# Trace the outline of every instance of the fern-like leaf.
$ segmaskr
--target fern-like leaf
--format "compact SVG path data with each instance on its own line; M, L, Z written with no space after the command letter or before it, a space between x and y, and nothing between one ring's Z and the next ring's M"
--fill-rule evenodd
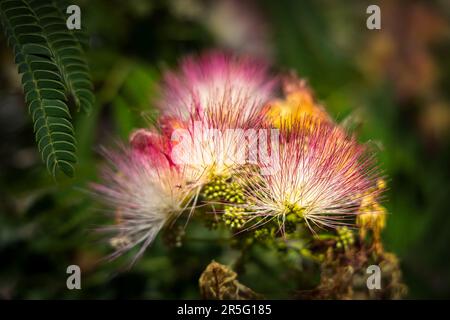
M73 31L67 29L66 22L62 13L58 7L56 1L42 0L29 0L30 6L35 12L40 24L44 31L44 35L46 38L55 61L60 71L67 89L67 93L72 96L78 109L82 108L86 112L90 111L94 102L94 96L92 92L92 84L84 55L84 51L79 39Z
M70 112L67 105L68 95L72 96L78 108L89 111L93 103L92 85L89 75L82 46L72 32L67 29L60 11L51 1L23 0L0 0L0 16L9 44L13 49L18 70L22 77L22 83L26 102L33 122L37 145L43 160L49 170L54 176L60 171L69 176L73 176L76 159L76 145Z

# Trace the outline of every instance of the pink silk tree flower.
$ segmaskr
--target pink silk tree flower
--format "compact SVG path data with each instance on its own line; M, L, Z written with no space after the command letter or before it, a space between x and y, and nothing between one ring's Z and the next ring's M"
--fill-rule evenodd
M246 121L263 108L266 103L272 96L272 92L276 82L273 77L269 77L268 68L265 64L246 57L237 57L218 52L210 52L197 57L189 57L183 60L179 72L166 72L162 86L162 94L157 104L163 116L175 117L181 120L188 120L191 114L203 115L207 111L211 113L240 114L237 120Z
M182 121L167 117L160 122L164 133L171 139L171 160L177 165L183 168L186 175L186 180L200 188L216 177L230 178L239 168L248 164L256 164L258 148L261 143L261 130L266 138L267 129L265 125L263 113L255 111L247 119L243 113L229 111L231 100L225 100L217 104L217 113L206 109L204 115L190 114L188 120Z
M331 124L317 121L313 119L306 118L287 130L281 129L281 134L278 165L270 174L262 175L257 174L257 170L250 169L244 170L240 173L238 179L244 187L246 203L237 205L244 213L248 219L258 218L260 224L276 219L282 232L286 221L304 221L314 234L314 227L328 227L333 228L350 222L356 218L362 201L369 194L375 198L379 196L379 189L373 188L379 177L379 170L373 158L364 145L358 144L354 137L347 136L341 128Z
M116 224L102 229L112 234L111 243L118 250L109 257L114 258L137 246L141 247L135 256L132 263L136 261L153 241L161 229L179 216L186 208L190 201L190 187L186 184L182 170L173 164L168 156L168 143L165 138L154 132L143 130L139 130L132 135L130 140L131 148L124 148L119 152L105 152L111 166L105 167L102 173L102 183L92 185L95 194L109 207L116 217Z
M175 165L171 159L171 155L172 143L166 136L154 131L155 130L138 129L133 132L130 136L129 141L131 148L132 153L139 155L143 157L148 157L148 160L154 165L158 166L167 162L171 166Z

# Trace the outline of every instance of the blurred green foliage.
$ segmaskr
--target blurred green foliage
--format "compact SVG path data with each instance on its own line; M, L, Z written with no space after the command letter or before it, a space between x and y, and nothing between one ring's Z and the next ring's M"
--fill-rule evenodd
M199 298L198 279L202 271L212 259L230 265L239 253L228 248L223 233L210 231L194 221L187 228L187 238L181 248L166 247L162 235L131 270L122 270L128 261L125 257L111 263L100 260L111 250L93 230L109 220L87 191L89 182L97 180L97 170L103 161L98 152L100 145L110 145L119 139L125 140L132 129L150 125L156 116L151 101L155 98L158 81L163 71L174 66L183 55L224 45L197 14L181 15L179 2L184 3L187 12L200 5L211 5L206 1L118 1L96 0L92 1L76 1L82 7L82 25L91 36L91 49L88 55L96 96L96 104L89 116L79 114L75 116L79 160L75 178L54 180L46 174L33 146L33 133L21 95L9 70L12 60L3 38L0 43L2 63L0 98L0 264L0 298ZM337 120L348 122L364 141L369 141L378 151L382 167L389 178L385 204L389 210L388 225L383 235L386 248L399 256L412 298L450 298L450 183L450 147L449 130L427 132L421 124L429 103L429 95L414 92L405 98L396 88L395 67L402 59L385 66L370 54L370 43L376 36L393 30L385 23L380 31L368 31L365 26L367 1L353 1L342 3L331 1L266 1L255 1L254 6L268 27L269 45L273 48L273 65L281 71L295 70L310 82L318 97ZM311 284L318 280L306 278L306 269L285 269L292 262L281 261L276 253L256 246L246 257L246 267L240 274L241 282L270 297L283 298L300 283ZM449 109L450 45L447 33L429 47L429 58L439 71L432 87L433 93ZM441 2L398 2L397 6L407 12L414 6L425 7L449 20L449 6ZM82 268L82 290L66 290L66 267L76 263ZM378 66L381 76L363 71L365 65ZM396 26L408 30L416 20ZM391 9L382 9L382 17ZM416 66L410 65L412 77ZM414 45L404 50L414 50Z

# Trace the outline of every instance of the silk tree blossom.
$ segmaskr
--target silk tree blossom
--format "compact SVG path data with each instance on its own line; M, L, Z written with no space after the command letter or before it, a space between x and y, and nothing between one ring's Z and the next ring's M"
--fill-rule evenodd
M211 113L222 113L226 115L240 113L239 119L241 125L259 113L264 106L271 97L276 81L268 76L268 69L266 65L246 57L238 57L216 52L211 52L198 57L188 57L181 64L179 72L169 72L165 75L162 87L162 96L158 102L158 106L164 116L173 117L187 121L192 114L203 115L207 109Z
M194 180L207 182L208 179L215 176L227 176L231 175L234 169L239 166L245 164L246 142L246 132L242 129L228 129L222 130L209 126L208 122L200 121L196 121L193 125L189 125L184 128L179 128L173 131L172 139L175 143L172 152L172 158L175 163L179 165L184 165L191 173L190 177Z
M289 127L301 122L303 118L307 117L317 119L317 121L332 122L331 118L323 107L316 100L312 90L304 79L299 79L294 72L290 74L282 77L282 86L284 98L282 99L277 98L270 101L265 108L265 114L269 123L276 127Z
M142 245L135 259L141 255L162 228L186 210L190 206L189 217L197 205L197 201L203 187L217 176L230 176L242 164L239 160L249 152L246 141L254 136L253 132L262 127L263 117L261 112L263 105L261 98L265 100L269 84L260 84L265 87L259 93L256 85L246 87L252 76L258 77L258 70L252 70L253 66L242 64L224 55L217 54L205 57L202 65L194 65L192 60L185 64L185 73L191 76L188 84L195 85L189 88L172 87L174 95L183 91L190 102L176 106L175 110L186 113L184 118L165 115L159 120L163 134L141 129L133 134L130 139L131 150L116 154L108 154L113 166L105 171L103 184L95 186L95 190L118 214L117 224L108 229L117 235L111 240L118 246L115 257L136 246ZM212 83L203 78L203 72L210 72ZM248 137L248 129L253 135Z
M191 188L186 182L182 170L174 165L168 156L169 144L165 138L156 133L145 130L138 130L130 139L131 148L122 148L121 152L105 152L107 157L110 161L110 165L103 170L102 183L93 185L94 191L110 208L116 215L116 224L102 229L112 233L111 244L117 248L116 252L109 257L114 258L135 247L140 245L140 248L133 261L142 255L145 250L153 241L161 229L179 216L190 202Z
M318 228L328 227L333 228L353 222L369 200L378 203L382 189L374 187L379 179L379 171L371 153L332 121L324 109L317 103L305 82L293 77L284 79L284 100L273 99L272 90L276 82L268 77L267 67L246 58L240 58L219 53L210 53L197 58L190 57L183 61L179 72L166 74L159 103L162 116L158 122L161 132L139 129L131 135L128 147L118 152L105 152L111 164L103 173L103 181L92 188L116 214L116 224L104 229L113 233L110 243L118 249L111 255L111 259L135 247L140 246L133 263L154 240L161 229L167 226L183 213L193 214L200 205L210 205L214 212L223 213L222 220L232 229L241 231L256 228L272 221L267 227L289 233L303 221L314 234ZM370 206L371 214L377 211L375 206Z
M276 81L268 77L267 66L245 57L232 56L217 52L210 52L197 58L191 57L185 59L181 65L179 74L171 72L165 75L162 98L159 102L159 106L162 112L160 123L166 136L171 137L173 145L171 157L174 162L183 166L187 175L187 179L203 185L215 176L230 176L236 168L240 166L254 144L255 136L263 125L265 119L262 111L266 103L272 96L272 90Z
M191 116L191 120L184 122L175 122L175 127L165 122L164 127L167 134L170 134L172 146L171 153L171 160L176 164L183 167L188 181L192 181L199 186L203 186L216 177L230 177L244 165L253 164L263 164L262 169L273 168L278 159L275 157L279 154L269 151L279 148L279 134L278 129L271 129L264 126L262 114L256 114L252 119L245 122L239 118L243 115L239 113L227 113L223 112L213 113L208 112L202 117L196 115ZM237 126L240 122L241 126Z
M373 188L378 177L378 170L370 153L352 137L347 137L340 128L330 124L311 119L305 118L294 127L287 130L282 130L282 141L279 152L279 168L271 175L258 175L255 170L247 169L241 172L238 179L244 187L245 204L235 205L244 210L247 220L256 219L259 225L276 218L280 226L280 230L284 231L285 221L294 218L305 221L306 225L314 232L314 227L336 227L340 225L349 223L359 211L361 201L369 194L375 198L379 195L378 189Z

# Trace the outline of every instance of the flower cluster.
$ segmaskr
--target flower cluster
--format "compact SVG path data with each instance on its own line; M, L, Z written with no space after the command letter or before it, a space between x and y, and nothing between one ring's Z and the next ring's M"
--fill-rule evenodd
M292 75L273 76L265 64L246 57L237 57L212 51L199 57L189 57L182 62L179 71L166 73L160 88L160 97L156 104L160 112L157 128L136 130L130 137L129 145L116 152L105 152L112 165L104 169L103 182L94 186L95 191L112 209L116 216L116 223L105 230L114 232L111 242L117 249L113 257L140 245L137 257L141 255L162 228L169 228L174 220L183 215L190 217L213 215L216 223L237 233L251 234L256 241L264 235L283 237L301 226L307 227L313 235L325 229L334 229L368 220L356 219L358 215L379 207L378 202L382 189L376 186L380 179L380 173L371 152L332 120L324 108L317 103L306 82Z

